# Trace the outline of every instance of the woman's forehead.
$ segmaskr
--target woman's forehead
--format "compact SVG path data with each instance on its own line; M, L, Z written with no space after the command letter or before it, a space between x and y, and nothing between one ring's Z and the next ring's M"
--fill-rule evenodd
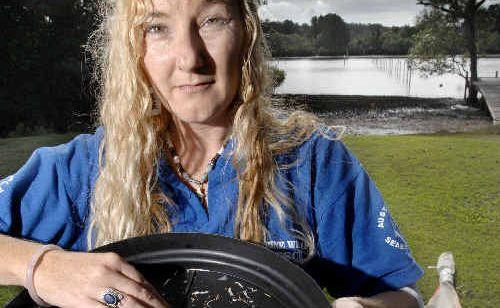
M227 7L233 7L241 0L151 0L153 12L150 13L152 17L169 15L168 12L174 12L188 9L193 11L206 9L208 7L212 6L221 5Z

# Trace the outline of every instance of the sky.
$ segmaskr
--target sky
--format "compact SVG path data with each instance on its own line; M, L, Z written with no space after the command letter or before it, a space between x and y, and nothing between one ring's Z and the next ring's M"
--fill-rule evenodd
M262 19L281 20L289 19L299 23L310 23L311 16L318 15L325 15L329 13L335 13L341 16L346 22L373 23L380 23L387 26L415 25L416 16L423 7L416 4L417 0L268 0L268 4L260 7L260 15ZM487 0L486 4L500 3L500 0Z

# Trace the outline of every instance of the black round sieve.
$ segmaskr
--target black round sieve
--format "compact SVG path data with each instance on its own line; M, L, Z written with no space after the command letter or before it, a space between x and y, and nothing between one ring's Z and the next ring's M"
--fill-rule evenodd
M116 252L137 268L146 278L173 307L213 307L256 307L269 308L283 307L298 308L309 307L328 308L330 304L315 281L298 266L264 247L231 238L214 235L195 233L168 233L128 239L97 248L94 252ZM6 308L25 307L35 307L26 291L24 291L8 304Z

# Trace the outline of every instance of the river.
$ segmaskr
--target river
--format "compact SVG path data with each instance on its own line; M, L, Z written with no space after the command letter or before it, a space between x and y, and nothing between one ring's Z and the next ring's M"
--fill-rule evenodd
M284 70L286 74L285 81L276 89L276 93L305 94L329 94L352 95L386 95L428 97L441 97L462 98L464 94L464 78L456 75L449 74L438 76L424 77L418 72L414 71L410 72L406 67L405 58L381 57L351 57L347 59L332 58L289 58L273 60L269 63ZM480 58L478 66L479 77L494 77L496 71L500 72L500 58Z

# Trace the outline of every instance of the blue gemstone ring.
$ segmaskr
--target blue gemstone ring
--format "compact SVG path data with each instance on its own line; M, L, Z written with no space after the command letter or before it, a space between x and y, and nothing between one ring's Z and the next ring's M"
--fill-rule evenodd
M117 308L119 305L121 300L123 300L124 296L123 294L116 290L112 288L107 288L105 292L102 295L102 299L106 306L108 307Z

